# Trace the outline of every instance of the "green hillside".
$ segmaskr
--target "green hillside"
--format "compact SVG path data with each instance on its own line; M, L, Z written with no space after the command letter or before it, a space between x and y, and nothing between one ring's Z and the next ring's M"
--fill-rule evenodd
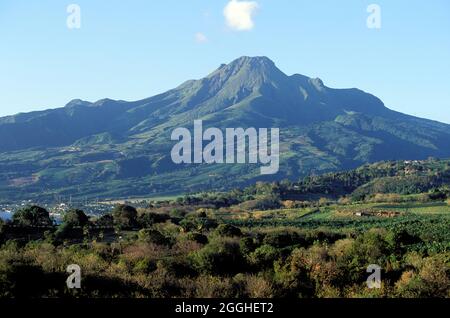
M270 59L263 57L243 57L221 66L205 78L188 81L176 88L150 98L133 102L117 101L106 99L93 103L76 100L61 108L0 118L0 201L29 199L50 200L56 195L80 198L110 198L143 197L194 192L210 189L223 191L252 184L257 181L296 180L305 176L352 169L367 163L385 160L423 160L429 157L450 158L450 125L401 114L389 109L376 97L357 89L333 89L326 86L323 81L296 74L289 76L280 71ZM170 139L171 132L177 127L192 129L194 119L203 119L205 127L232 128L280 128L281 171L276 175L260 177L258 165L174 165L169 153L174 144Z

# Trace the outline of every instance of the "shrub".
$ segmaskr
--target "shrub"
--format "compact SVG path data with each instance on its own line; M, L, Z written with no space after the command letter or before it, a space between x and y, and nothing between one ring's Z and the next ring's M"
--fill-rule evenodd
M196 271L188 261L186 258L179 257L175 258L166 258L158 261L157 265L159 269L164 269L168 274L178 278L187 277L193 277L197 275Z
M128 263L134 263L139 260L147 258L154 261L163 258L167 252L167 247L151 243L141 242L137 242L132 244L125 247L120 253L120 259ZM116 256L118 246L111 247L110 256Z
M361 277L360 269L367 268L367 264L377 264L381 266L385 264L392 252L394 252L394 247L389 240L386 240L388 232L383 229L371 229L362 235L357 237L347 257L352 263L352 268L351 269L356 276L354 277Z
M270 245L262 245L262 246L258 248L253 252L250 254L249 258L250 262L254 267L259 269L271 267L273 266L274 261L278 259L280 255L277 249L274 247Z
M192 233L188 233L187 238L188 240L196 242L200 244L204 245L208 243L208 237L204 235L199 233L195 233L191 232Z
M155 262L147 258L143 258L145 259L138 260L134 266L133 270L134 272L148 274L154 271L157 267Z
M270 281L265 278L261 276L252 275L248 274L238 274L233 278L233 282L234 288L237 292L237 296L240 298L272 298L274 295L274 289L273 285Z
M248 297L253 298L269 298L273 297L273 292L274 294L273 287L271 283L271 282L262 277L253 276L249 276L246 280L246 290Z
M263 240L263 244L268 245L275 246L273 247L281 248L298 244L300 244L304 245L305 241L303 238L302 240L298 234L299 233L293 232L284 231L280 232L273 232L266 234L266 235Z
M239 243L240 245L241 252L246 255L251 253L252 252L256 249L256 245L254 241L251 237L245 237L241 239Z
M422 267L419 273L419 277L424 283L426 287L422 292L422 296L426 297L441 298L448 297L450 289L450 279L449 254L445 255L438 255L426 258Z
M238 243L233 240L216 241L211 242L199 251L193 253L191 256L192 261L195 267L201 272L207 274L216 274L221 275L234 274L241 271L244 266L244 261Z
M242 233L240 229L234 226L227 224L221 224L217 227L216 232L217 234L224 237L238 237L242 236Z
M411 270L404 272L399 280L395 285L398 296L410 298L414 297L427 298L442 298L449 297L450 284L450 280L448 260L449 255L439 254L424 259L417 264L420 267L415 270Z
M216 228L218 226L216 221L208 218L200 218L195 216L191 216L182 220L179 225L182 227L183 231L187 232L194 231L201 231L199 232L206 231Z
M338 240L341 239L345 238L345 235L341 233L338 233L327 230L322 230L318 229L320 230L316 230L308 232L305 239L308 245L312 244L317 241L320 242L333 243Z
M187 212L184 210L177 208L175 208L171 210L169 214L171 217L178 218L182 218L186 216Z
M206 275L201 275L195 280L193 285L189 286L191 288L195 288L192 292L194 298L230 298L234 296L234 290L232 282L229 278L218 277L214 277Z
M400 279L395 283L395 287L397 296L401 297L410 298L415 298L420 297L420 290L424 288L423 283L413 271L409 270L402 273Z
M170 245L171 243L170 239L166 238L163 234L156 230L150 229L143 229L138 232L138 239L141 241L148 243L152 243L158 245Z
M337 241L330 247L329 252L330 256L331 256L335 259L342 259L352 251L354 242L354 239L346 238L347 239L342 239Z
M277 288L275 297L281 297L285 298L294 297L311 297L314 293L314 287L309 276L309 268L307 268L307 261L308 257L304 255L307 253L304 247L293 251L286 261L279 260L274 262L274 278Z
M167 215L165 214L161 214L155 213L148 212L141 214L138 218L137 222L141 228L148 228L158 223L163 223L169 220L171 218Z

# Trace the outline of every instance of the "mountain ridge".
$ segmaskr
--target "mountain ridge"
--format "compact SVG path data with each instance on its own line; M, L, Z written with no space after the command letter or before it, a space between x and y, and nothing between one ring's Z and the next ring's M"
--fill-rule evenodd
M0 118L0 196L11 196L14 191L26 197L40 193L44 196L71 192L75 195L120 197L145 193L186 192L207 188L224 189L266 179L258 175L254 165L223 165L177 166L170 161L170 134L173 129L180 127L192 128L194 119L203 119L205 127L229 128L281 128L282 167L279 175L273 178L297 178L310 174L353 168L365 163L387 160L406 159L424 159L430 156L450 158L450 125L407 115L391 110L377 97L356 88L338 89L327 87L322 80L298 74L286 75L268 57L248 57L244 56L220 67L201 79L187 81L175 88L148 98L131 102L107 99L91 102L76 99L59 108L4 117ZM210 175L220 176L212 181ZM105 185L114 189L105 191Z

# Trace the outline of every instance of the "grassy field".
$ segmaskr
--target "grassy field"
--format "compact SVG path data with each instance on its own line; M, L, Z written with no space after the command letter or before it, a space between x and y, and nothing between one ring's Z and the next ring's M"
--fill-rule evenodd
M216 213L217 216L227 219L253 219L257 220L268 219L288 219L329 220L346 217L353 217L358 218L355 214L361 211L390 211L402 214L433 215L450 215L450 206L444 202L434 202L432 203L363 203L348 205L331 205L327 207L311 208L285 209L272 210L262 211L244 212Z
M441 202L436 202L432 203L363 203L348 205L332 205L318 208L286 209L240 213L236 215L232 213L228 214L221 214L220 218L232 224L250 229L255 228L292 227L303 229L319 229L343 231L361 231L376 227L387 228L416 227L425 229L426 226L432 226L439 230L443 236L448 232L445 228L450 225L450 207L447 203ZM358 216L357 213L362 211L382 211L392 213L390 217L372 215L364 216Z
M406 212L418 214L450 214L450 207L448 204L441 202L443 203L422 203L416 204L418 203L408 204L378 204L374 206L381 209L388 209L396 211Z

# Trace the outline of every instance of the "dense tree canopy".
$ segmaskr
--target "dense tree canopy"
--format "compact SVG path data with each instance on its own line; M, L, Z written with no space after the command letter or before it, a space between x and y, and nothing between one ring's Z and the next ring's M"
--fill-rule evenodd
M64 223L74 227L81 227L86 226L89 222L89 217L81 210L76 209L72 209L65 213L64 218Z
M32 227L41 226L51 226L53 223L50 218L49 213L46 209L36 206L29 206L31 207L26 207L17 211L13 215L13 222L18 225L23 226L28 226Z

